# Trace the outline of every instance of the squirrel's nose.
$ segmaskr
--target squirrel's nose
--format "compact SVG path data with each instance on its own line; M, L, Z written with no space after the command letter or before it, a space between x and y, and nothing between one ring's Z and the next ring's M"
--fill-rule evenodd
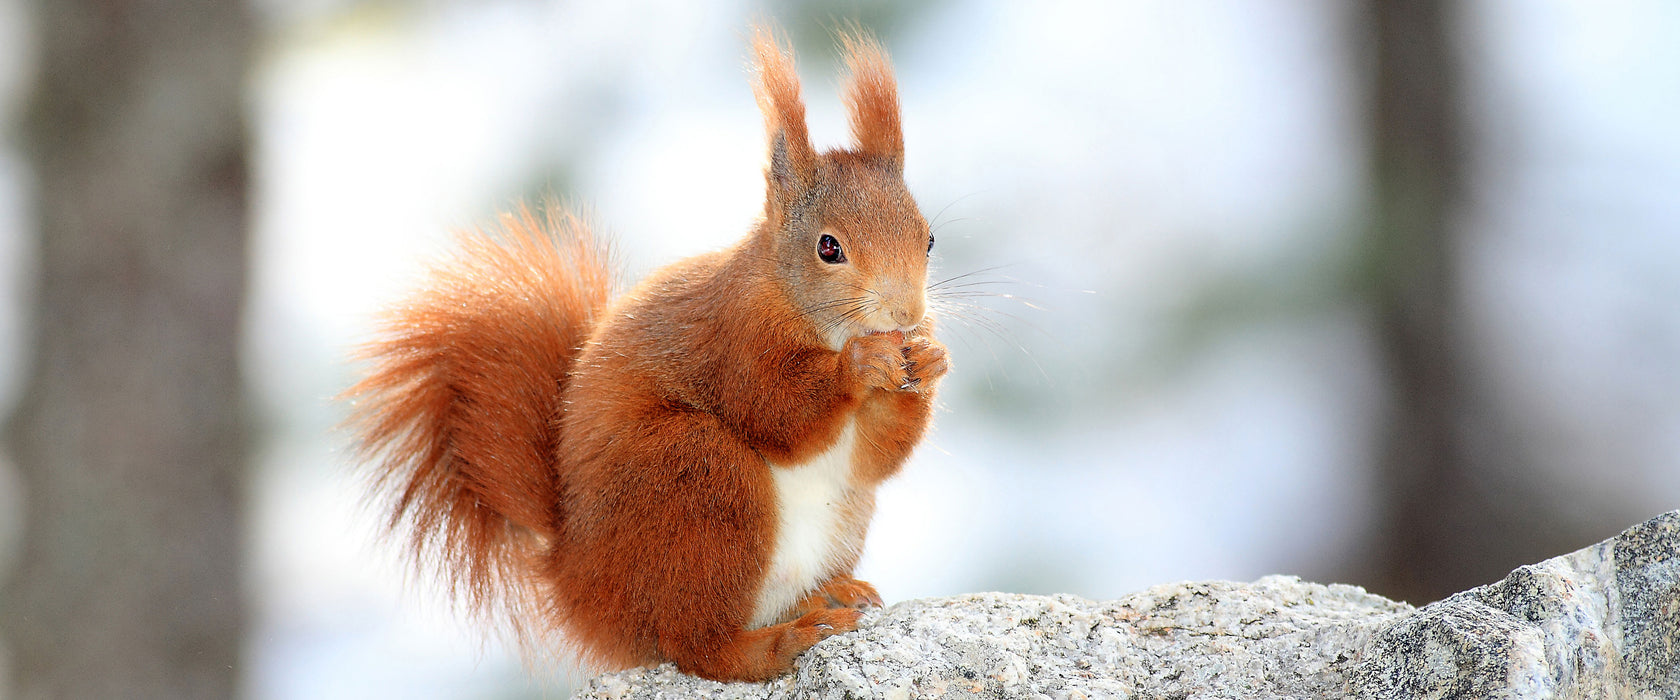
M921 324L925 314L926 302L923 290L919 286L915 286L901 280L878 281L875 288L879 290L881 303L880 309L885 317L889 320L900 330L909 330Z
M908 330L920 324L925 312L925 305L922 299L917 298L892 307L889 314L893 322L902 330Z

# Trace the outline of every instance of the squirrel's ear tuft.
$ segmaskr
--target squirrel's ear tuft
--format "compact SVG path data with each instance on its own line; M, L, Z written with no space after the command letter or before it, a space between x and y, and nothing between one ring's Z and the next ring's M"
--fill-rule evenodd
M840 39L850 74L844 86L844 98L852 131L860 153L887 159L901 171L903 166L903 142L896 82L890 62L878 41L859 29L841 32Z
M765 25L755 25L752 29L752 42L756 77L754 88L756 97L766 122L769 145L769 163L767 173L772 200L784 199L789 195L801 194L815 183L815 153L810 143L805 118L805 108L800 95L800 86L791 51L780 42L771 28Z

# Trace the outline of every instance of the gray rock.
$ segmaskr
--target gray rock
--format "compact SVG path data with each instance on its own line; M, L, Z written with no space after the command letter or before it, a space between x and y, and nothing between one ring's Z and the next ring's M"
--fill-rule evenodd
M1274 575L1250 584L1209 582L1162 585L1114 601L1094 602L1071 596L1034 596L988 593L901 603L867 614L858 631L827 639L802 656L794 674L766 684L724 684L684 676L668 665L598 676L574 697L595 699L762 698L1271 698L1680 698L1680 510L1651 520L1599 545L1517 570L1505 579L1418 609L1341 585L1322 585Z
M1502 581L1467 591L1430 605L1384 629L1369 646L1349 679L1359 698L1680 698L1680 511L1674 511L1623 532L1620 536L1565 556L1518 568Z

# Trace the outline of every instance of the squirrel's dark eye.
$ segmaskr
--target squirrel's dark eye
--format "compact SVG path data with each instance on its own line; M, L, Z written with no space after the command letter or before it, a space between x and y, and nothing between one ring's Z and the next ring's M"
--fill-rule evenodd
M830 264L837 264L847 261L844 253L838 241L831 235L825 234L820 237L817 248L820 259L824 262Z
M930 254L935 242L935 236L930 232L928 240L927 252Z

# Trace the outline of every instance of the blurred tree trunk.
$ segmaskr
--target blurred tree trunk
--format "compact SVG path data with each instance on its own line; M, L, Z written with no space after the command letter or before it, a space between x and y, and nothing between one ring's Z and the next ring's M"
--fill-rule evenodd
M1452 5L1444 0L1370 0L1367 9L1375 60L1371 99L1371 173L1375 197L1370 244L1375 256L1377 330L1390 385L1390 411L1381 464L1386 513L1379 527L1374 580L1369 584L1376 592L1421 604L1454 592L1460 578L1451 552L1456 539L1473 535L1458 502L1466 466L1454 421L1464 402L1458 372L1461 344L1453 324L1458 308L1451 218L1464 205L1464 158L1458 53L1452 37Z
M250 49L248 17L242 2L122 2L60 0L36 4L41 56L25 134L34 168L41 237L31 374L6 432L25 487L25 541L0 603L0 621L19 698L225 698L237 695L243 606L240 578L243 424L237 340L244 285L247 182L242 94Z
M1376 592L1420 605L1502 577L1515 566L1553 556L1590 542L1560 531L1559 519L1525 483L1522 449L1502 429L1498 401L1477 383L1466 335L1457 261L1463 249L1459 219L1469 204L1469 129L1456 19L1464 5L1440 0L1368 0L1365 10L1374 59L1371 88L1371 176L1375 197L1369 244L1373 252L1376 320L1390 398L1379 478L1383 511L1366 574L1353 577Z

